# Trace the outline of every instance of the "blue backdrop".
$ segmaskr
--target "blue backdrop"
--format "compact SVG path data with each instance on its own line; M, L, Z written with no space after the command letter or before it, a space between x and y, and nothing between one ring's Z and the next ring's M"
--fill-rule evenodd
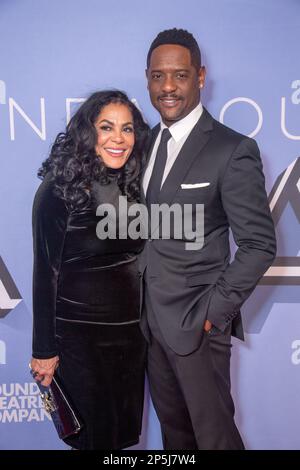
M106 2L98 0L53 0L47 3L36 0L0 0L0 11L0 297L0 449L59 449L64 447L58 440L51 423L41 406L36 386L31 382L28 371L31 348L32 304L31 299L32 252L31 229L31 207L34 194L39 183L36 173L57 133L64 129L67 119L79 100L96 90L108 87L121 88L136 100L151 126L159 119L149 101L144 71L146 53L151 42L159 31L175 26L189 29L198 40L203 52L203 61L207 68L207 82L202 95L203 102L214 116L233 128L256 138L261 150L270 202L278 234L278 258L243 309L246 332L246 343L233 342L232 383L237 411L237 421L248 449L299 449L300 344L299 291L300 276L299 249L300 191L300 97L299 45L300 41L300 1L293 0L185 0ZM160 432L156 417L146 392L143 434L139 449L161 449Z

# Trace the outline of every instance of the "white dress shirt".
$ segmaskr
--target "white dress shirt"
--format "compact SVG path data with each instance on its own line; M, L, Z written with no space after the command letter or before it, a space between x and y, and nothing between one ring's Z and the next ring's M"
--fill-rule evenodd
M186 117L168 127L172 137L168 140L168 155L162 181L161 188L165 181L183 145L202 114L203 110L203 106L200 102ZM158 147L161 139L162 131L167 127L161 120L160 125L160 131L156 139L143 180L143 185L144 193L146 194L153 169Z

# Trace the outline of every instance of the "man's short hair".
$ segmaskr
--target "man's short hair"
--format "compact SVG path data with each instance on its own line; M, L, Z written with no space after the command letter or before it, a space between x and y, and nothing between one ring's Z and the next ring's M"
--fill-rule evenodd
M170 44L174 44L182 46L186 48L190 51L192 65L196 68L197 72L201 66L201 54L199 46L196 40L193 35L186 30L174 28L173 29L165 30L159 33L152 43L149 49L147 56L147 69L150 65L151 55L154 49L162 45Z

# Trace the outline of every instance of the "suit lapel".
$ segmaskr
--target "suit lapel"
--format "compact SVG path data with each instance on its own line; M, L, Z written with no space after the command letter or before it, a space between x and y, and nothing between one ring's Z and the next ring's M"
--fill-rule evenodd
M141 178L141 202L146 205L146 199L143 187L143 183L145 172L147 168L151 155L155 142L160 130L160 124L157 124L152 130L151 140L148 152L147 153L147 161L144 167Z
M176 193L194 161L199 155L209 139L213 128L213 119L206 109L204 108L201 116L188 137L177 157L161 189L158 202L163 203L171 204L174 198Z

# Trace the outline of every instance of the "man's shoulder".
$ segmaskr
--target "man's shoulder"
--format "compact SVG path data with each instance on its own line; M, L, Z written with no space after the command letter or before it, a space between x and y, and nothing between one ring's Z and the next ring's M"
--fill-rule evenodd
M215 119L215 118L211 117L213 122L213 130L218 138L225 140L230 141L237 144L242 141L250 138L245 135L227 126Z
M242 141L246 139L250 139L249 137L223 124L217 120L208 112L206 108L203 108L203 113L199 119L196 125L200 127L204 131L210 130L213 132L214 138L223 142L231 143L234 145L238 145ZM160 123L157 123L151 130L151 141L156 138L160 130Z
M226 160L225 156L227 155L229 157L236 151L243 151L250 152L256 155L260 154L255 140L223 124L215 119L206 111L208 117L211 121L211 127L212 133L211 144L213 149L216 154L220 153L220 157L223 161Z

